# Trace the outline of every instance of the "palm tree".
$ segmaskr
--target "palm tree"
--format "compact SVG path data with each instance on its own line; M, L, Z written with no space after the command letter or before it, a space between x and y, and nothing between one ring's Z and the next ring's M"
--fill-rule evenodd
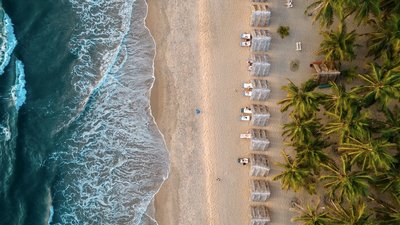
M335 113L325 112L326 115L332 119L325 125L324 129L325 135L338 134L339 138L339 143L345 142L351 137L360 138L365 136L369 136L371 131L371 120L366 113L362 112L356 108L349 111L343 111L341 115L333 114Z
M296 210L299 215L299 216L292 218L292 222L299 222L303 225L331 225L330 220L326 212L323 207L320 207L320 202L313 207L311 205L307 205L306 208L301 207L300 205L296 204L294 209Z
M371 70L369 74L359 74L359 78L367 83L356 87L352 90L356 93L360 93L364 94L363 101L366 108L378 101L382 109L387 107L389 103L390 99L398 98L400 95L400 73L387 68L384 68L376 64L372 63L369 66Z
M345 112L351 111L352 110L354 106L358 105L357 98L355 94L351 92L346 92L344 85L338 84L334 82L330 82L331 86L331 94L328 94L324 96L322 103L323 104L325 109L330 112L340 116L341 115Z
M383 17L385 18L394 14L394 13L398 13L400 10L400 1L396 0L384 0L380 1L380 7L383 13Z
M380 189L383 193L388 192L389 192L398 198L400 198L400 163L397 162L389 171L386 171L382 173L378 176L376 177L375 182L376 186L380 188Z
M356 171L352 170L351 164L346 156L341 156L340 159L341 164L338 168L335 164L327 165L329 164L320 164L326 169L327 175L320 176L320 180L325 183L324 187L328 189L328 192L331 197L336 197L340 202L345 199L351 202L358 199L363 196L367 196L369 188L369 183L373 178L363 171Z
M355 47L358 47L359 45L355 43L357 35L354 29L348 34L345 23L340 23L337 31L328 31L330 32L325 31L321 33L324 39L321 43L317 54L325 56L325 60L329 62L336 63L340 67L342 61L351 61L355 59L356 55L354 51Z
M329 146L325 141L318 138L316 138L307 142L306 142L294 144L295 149L297 153L296 158L299 162L300 164L310 168L315 172L319 172L321 163L328 163L330 160L326 153L322 150L325 148Z
M394 110L387 109L389 108L384 109L384 111L386 118L386 126L382 128L379 132L380 133L381 133L383 137L388 139L391 143L396 143L399 149L400 149L400 111L398 106L397 105L392 109Z
M343 18L343 0L317 0L311 4L307 7L305 13L310 15L314 15L313 20L314 22L318 20L320 22L320 26L323 27L328 27L333 24L334 20L334 16L336 15L340 18Z
M329 217L334 225L368 225L368 224L372 225L371 221L369 219L371 215L367 212L366 208L367 208L366 204L363 202L359 201L352 203L347 203L347 204L335 202L336 201L331 201L329 205L330 213L329 212Z
M378 203L378 207L375 208L377 221L379 221L379 225L389 225L400 224L400 202L398 198L396 197L395 196L393 201L394 205L392 205L385 201L379 200L381 199L371 198L371 199Z
M322 95L313 91L318 85L317 81L311 80L306 81L300 88L296 86L293 82L289 80L289 84L281 88L287 91L287 97L279 102L277 103L283 105L281 108L281 112L287 111L290 107L292 110L291 115L297 115L301 118L308 118L315 114L318 110L319 102L322 96Z
M291 33L289 32L290 30L289 26L279 26L277 30L277 32L280 36L282 39L289 35Z
M380 171L387 171L391 169L397 161L396 158L389 153L389 150L395 147L396 145L387 141L387 140L382 138L378 139L374 139L369 136L360 140L355 138L350 137L350 142L346 143L339 147L339 151L345 152L348 156L352 157L351 164L358 163L361 165L361 169L364 170L369 169L373 170L376 174Z
M293 116L291 122L286 124L284 124L283 129L284 130L283 135L290 138L290 142L291 141L298 143L308 142L311 138L318 134L319 134L319 130L321 127L319 120L314 117L308 118L310 119L304 118L300 118L296 116Z
M355 13L354 19L359 23L357 24L366 23L367 23L371 15L375 16L379 16L381 12L380 7L380 1L382 0L351 0L350 2L349 0L347 5L351 11L350 12L349 14Z
M376 32L371 32L367 34L369 37L367 44L369 49L368 56L374 55L375 59L380 57L386 52L390 52L387 54L394 57L398 57L400 52L400 15L396 14L392 14L386 19L381 20L379 19L371 20L370 24L371 24L375 31Z
M278 166L284 169L281 173L273 178L273 180L281 180L281 186L283 190L288 190L290 189L296 192L300 190L301 188L305 188L309 193L315 193L315 185L311 184L310 179L311 181L312 175L310 169L305 167L301 167L298 161L291 159L291 157L284 152L281 152L285 160L285 163L277 163Z

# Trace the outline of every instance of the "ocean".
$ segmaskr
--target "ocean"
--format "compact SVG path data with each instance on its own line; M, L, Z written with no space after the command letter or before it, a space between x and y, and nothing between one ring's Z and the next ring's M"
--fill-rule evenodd
M129 225L157 224L149 213L154 196L169 173L169 158L163 137L151 116L149 94L154 81L153 70L155 47L154 41L144 23L148 4L143 0L0 0L0 178L0 225Z

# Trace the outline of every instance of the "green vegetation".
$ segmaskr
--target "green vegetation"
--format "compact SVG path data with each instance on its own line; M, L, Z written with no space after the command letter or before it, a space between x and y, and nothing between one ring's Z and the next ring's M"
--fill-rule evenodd
M289 32L290 30L289 26L279 26L277 30L277 32L280 36L282 39L289 35L291 33Z
M287 91L287 97L280 101L282 112L288 112L290 120L283 126L286 143L294 150L294 155L283 152L284 162L278 165L284 170L273 179L280 180L283 190L304 191L323 200L320 204L315 205L294 203L294 208L299 215L292 219L306 225L369 225L400 224L400 12L400 0L317 0L307 8L305 13L313 15L313 21L320 23L323 39L317 54L325 57L327 63L336 66L347 80L341 79L335 83L331 83L330 93L319 91L317 82L311 79L298 86L291 81L282 89ZM356 30L348 32L346 24L350 20L361 27L368 26L373 32L358 34ZM365 46L368 50L365 60L365 65L352 65L361 46ZM335 22L339 23L337 29L326 31ZM364 44L357 39L361 35L368 37ZM346 62L343 67L341 62Z

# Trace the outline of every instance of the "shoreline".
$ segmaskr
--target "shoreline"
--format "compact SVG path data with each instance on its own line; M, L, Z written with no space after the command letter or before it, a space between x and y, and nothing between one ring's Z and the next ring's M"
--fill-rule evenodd
M149 14L149 7L148 0L143 0L144 3L146 7L146 11L145 16L143 20L143 24L148 33L152 40L154 47L154 53L152 59L152 75L153 81L150 86L148 91L149 95L149 112L150 116L152 119L152 121L157 129L163 140L164 145L166 149L165 150L169 152L165 138L164 134L161 131L154 116L152 102L154 103L154 98L152 101L152 94L157 91L154 87L156 78L155 75L155 61L157 54L157 44L153 36L151 31L147 25L147 21ZM158 225L155 214L156 216L155 198L156 196L159 192L163 185L169 177L171 170L170 166L170 162L168 162L168 169L167 174L164 178L163 176L163 181L159 186L152 197L152 199L148 206L146 212L142 215L147 217L151 222L153 224ZM168 159L169 161L169 156Z

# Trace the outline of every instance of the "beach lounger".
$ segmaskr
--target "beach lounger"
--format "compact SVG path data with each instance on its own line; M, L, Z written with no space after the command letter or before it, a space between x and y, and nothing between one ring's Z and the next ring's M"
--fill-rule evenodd
M300 42L296 42L296 51L301 51L302 49L302 43Z
M250 121L251 117L248 115L242 115L241 117L240 115L240 120L243 121Z
M252 93L252 91L250 90L245 90L243 93L243 95L247 97L251 97Z
M240 44L241 47L247 47L251 46L251 41L242 41Z
M253 87L252 83L243 83L243 86L241 87L246 88L253 88Z
M241 165L245 165L249 163L249 158L238 158L238 163L243 164Z
M293 8L293 4L291 3L287 3L285 4L287 8Z
M241 108L241 113L252 114L251 108L247 107L243 108Z
M242 33L240 36L241 39L251 40L251 34L247 33Z
M293 0L288 0L287 3L284 4L288 7L286 8L292 8L293 6Z
M240 134L240 138L243 139L251 139L251 134L250 133L246 133L244 134Z

